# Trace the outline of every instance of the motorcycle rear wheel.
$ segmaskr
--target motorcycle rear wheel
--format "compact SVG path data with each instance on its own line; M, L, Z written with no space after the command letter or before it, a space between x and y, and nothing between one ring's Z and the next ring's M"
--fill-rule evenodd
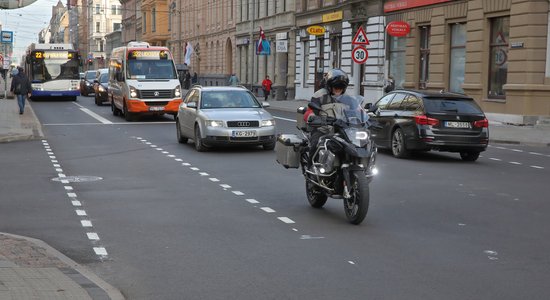
M306 193L308 201L311 206L315 208L322 208L326 202L328 197L326 195L322 190L321 188L312 183L308 180L306 180Z
M346 216L349 222L356 225L360 224L365 218L367 214L369 205L370 198L369 191L369 184L365 176L363 171L355 171L350 174L351 180L351 184L350 191L351 198L344 198L344 208Z

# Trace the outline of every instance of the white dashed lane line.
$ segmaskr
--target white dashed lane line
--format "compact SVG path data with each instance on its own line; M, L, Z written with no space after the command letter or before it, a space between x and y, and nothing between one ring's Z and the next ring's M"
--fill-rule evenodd
M88 216L87 212L82 207L82 202L78 200L77 194L74 190L74 186L68 185L70 180L62 179L67 177L63 172L61 165L57 159L47 140L42 140L42 143L47 154L51 160L54 170L58 173L57 175L63 185L63 189L65 190L67 196L71 202L71 205L76 208L75 213L80 219L80 223L83 228L90 229L94 227L91 221L83 218ZM94 253L102 259L108 256L107 250L103 247L101 245L97 245L99 240L100 240L98 234L94 232L87 232L87 238L94 243L93 248Z
M199 172L200 168L193 166L187 162L182 162L182 159L176 157L176 155L173 155L163 149L158 147L145 139L141 137L133 137L146 145L151 145L152 148L156 148L155 150L159 151L167 157L172 158L176 161L181 162L181 165L189 168L189 170L197 172L201 176L210 176L209 173L203 172ZM245 196L244 192L236 190L232 190L232 186L227 184L221 183L219 179L211 176L208 180L215 183L218 183L219 186L225 190L223 191L229 191L236 196ZM289 224L295 224L295 221L287 217L277 217L277 219L284 223ZM271 208L267 207L260 207L259 209L264 212L271 214L277 212ZM251 204L259 204L260 202L254 199L248 198L244 200ZM292 228L293 231L299 231L296 228Z

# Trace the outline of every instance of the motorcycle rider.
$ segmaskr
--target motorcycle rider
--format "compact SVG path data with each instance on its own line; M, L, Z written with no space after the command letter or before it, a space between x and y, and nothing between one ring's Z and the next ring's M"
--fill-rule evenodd
M326 82L324 87L315 92L310 100L311 102L316 103L323 108L323 105L339 102L339 100L345 92L349 84L349 78L345 72L340 69L330 69L326 75ZM328 133L330 129L326 127L313 127L313 129L310 133L309 144L309 159L310 165L314 154L317 149L319 139L324 135ZM304 115L304 121L309 122L315 118L315 116L320 116L319 111L314 111L308 107L308 109Z

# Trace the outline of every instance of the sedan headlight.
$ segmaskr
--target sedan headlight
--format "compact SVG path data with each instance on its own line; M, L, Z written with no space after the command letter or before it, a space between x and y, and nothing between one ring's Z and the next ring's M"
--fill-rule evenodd
M100 84L98 88L99 92L105 92L106 91L104 87L101 85Z
M205 121L206 125L206 126L211 127L223 127L223 121L215 120L207 120Z
M272 119L268 119L270 120L262 120L261 123L261 127L266 127L275 126L275 121Z

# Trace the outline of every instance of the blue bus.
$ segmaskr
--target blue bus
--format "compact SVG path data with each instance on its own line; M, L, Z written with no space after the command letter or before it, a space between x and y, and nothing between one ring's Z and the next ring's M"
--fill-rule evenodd
M79 72L80 62L79 52L73 49L70 44L33 44L28 47L25 60L25 70L32 84L32 99L56 99L65 98L75 101L80 94L79 86L80 80L80 76Z

